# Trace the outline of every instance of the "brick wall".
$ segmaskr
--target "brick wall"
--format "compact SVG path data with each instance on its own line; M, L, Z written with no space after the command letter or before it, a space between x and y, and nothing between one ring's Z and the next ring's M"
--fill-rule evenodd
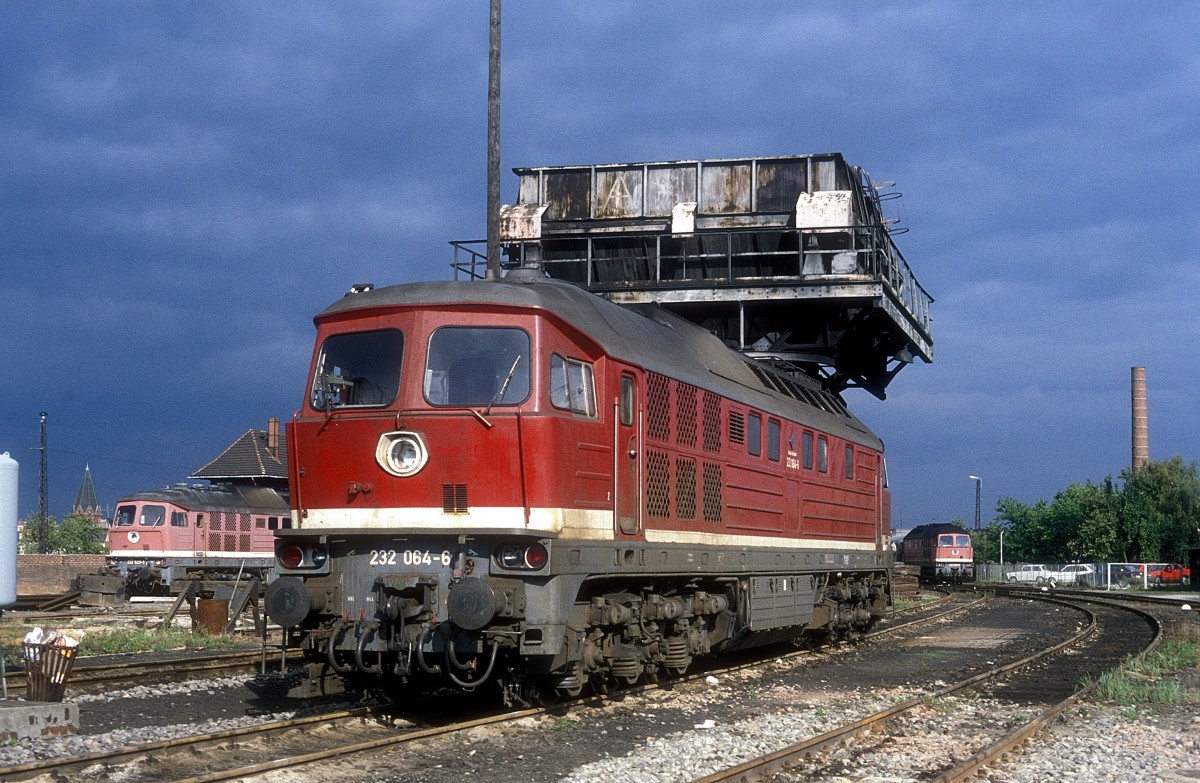
M104 563L105 555L19 554L17 560L17 595L22 596L56 594L67 592L78 575L82 573L96 573Z

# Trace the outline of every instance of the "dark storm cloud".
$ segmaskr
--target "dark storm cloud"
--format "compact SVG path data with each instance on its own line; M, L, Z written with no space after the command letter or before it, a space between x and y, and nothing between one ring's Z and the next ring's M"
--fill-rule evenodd
M888 443L898 524L972 515L971 473L985 476L985 512L1001 494L1034 501L1075 480L1099 480L1128 462L1128 366L1148 365L1153 457L1196 456L1196 243L1192 198L1197 186L1200 13L1185 5L948 3L535 3L510 1L504 6L503 164L508 167L839 151L905 195L887 209L910 232L896 238L922 283L934 296L936 363L903 370L882 403L852 392L851 402ZM391 283L449 276L450 240L484 235L487 4L452 3L6 3L0 6L0 310L3 314L0 444L22 463L21 514L36 508L37 412L51 413L51 514L64 514L89 462L102 500L184 478L240 434L298 406L312 338L311 317L355 282ZM515 199L515 178L505 173L502 198Z

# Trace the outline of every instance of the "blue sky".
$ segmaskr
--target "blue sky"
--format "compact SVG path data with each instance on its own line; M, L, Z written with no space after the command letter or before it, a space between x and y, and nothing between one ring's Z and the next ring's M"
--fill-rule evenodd
M853 390L847 400L887 443L895 527L974 516L974 474L982 477L985 524L999 497L1048 498L1071 482L1115 477L1130 461L1129 373L1134 364L1147 367L1151 458L1196 460L1200 420L1199 318L1200 68L1200 6L1191 3L797 2L686 2L536 3L508 0L503 17L502 201L517 199L512 167L837 152L904 194L890 209L908 231L896 241L934 302L935 362L901 371L883 402ZM48 412L50 514L67 514L88 464L102 503L187 478L247 429L288 417L300 403L313 334L311 317L358 281L387 284L449 277L450 241L485 234L487 2L397 3L8 2L0 7L0 448L21 463L20 515L37 510L39 411Z

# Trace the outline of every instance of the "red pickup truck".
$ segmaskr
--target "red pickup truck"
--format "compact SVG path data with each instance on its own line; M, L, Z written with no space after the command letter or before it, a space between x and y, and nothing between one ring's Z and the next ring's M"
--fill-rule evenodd
M1178 564L1151 564L1146 567L1146 578L1148 583L1157 585L1166 584L1190 584L1190 569Z

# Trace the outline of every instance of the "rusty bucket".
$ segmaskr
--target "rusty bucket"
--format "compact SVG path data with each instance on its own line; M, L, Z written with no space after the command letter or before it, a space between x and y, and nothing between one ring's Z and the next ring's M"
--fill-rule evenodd
M70 675L77 652L76 648L52 644L23 643L23 655L27 681L27 697L29 701L48 702L62 702L66 683Z
M228 622L229 600L225 599L201 599L197 601L196 621L193 628L193 632L201 630L210 635L219 635L224 633Z

